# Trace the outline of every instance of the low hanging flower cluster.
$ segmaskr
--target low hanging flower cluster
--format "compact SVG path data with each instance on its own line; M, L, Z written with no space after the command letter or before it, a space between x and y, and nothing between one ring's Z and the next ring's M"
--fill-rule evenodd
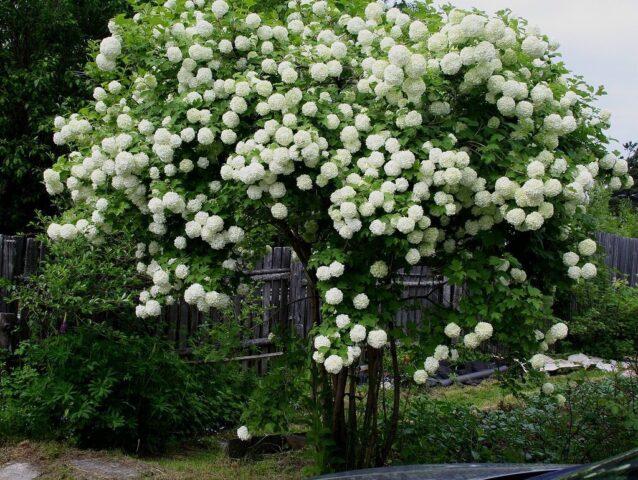
M155 317L179 295L202 311L228 306L231 298L223 275L240 270L243 256L253 248L247 236L257 216L311 245L317 285L322 294L324 319L314 339L314 360L335 374L358 360L365 345L379 350L388 343L387 327L375 314L380 306L370 292L391 282L394 270L469 252L495 231L503 233L495 248L506 254L511 236L546 230L579 251L556 252L570 278L593 278L597 267L581 259L595 254L596 243L571 233L571 218L585 207L596 181L614 190L633 185L626 161L605 152L603 128L608 127L609 115L590 106L592 95L553 60L557 46L537 31L507 18L455 10L446 13L428 6L418 18L379 2L369 4L363 12L341 12L329 1L291 0L284 21L265 22L258 14L237 15L224 0L168 1L162 6L141 8L132 19L119 18L109 25L112 36L102 41L98 55L93 110L55 119L55 144L71 146L72 152L43 175L49 194L60 194L66 185L76 206L64 216L66 223L49 225L51 239L70 240L80 235L99 243L110 232L126 225L142 226L138 270L152 279L153 286L140 294L138 317ZM420 384L437 370L439 361L457 358L458 350L440 344L413 378ZM458 345L472 350L492 336L493 325L477 320ZM501 268L507 282L526 283L528 273L505 262ZM544 337L546 345L565 336L557 325ZM449 323L444 335L456 341L464 329ZM335 248L339 254L324 262Z

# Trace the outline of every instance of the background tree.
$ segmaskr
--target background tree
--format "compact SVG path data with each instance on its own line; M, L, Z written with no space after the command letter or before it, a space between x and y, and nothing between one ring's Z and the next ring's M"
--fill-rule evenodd
M55 148L49 133L51 122L54 114L76 107L89 94L87 78L82 72L87 56L87 45L90 40L103 37L107 32L107 22L116 13L127 11L127 0L0 0L0 106L0 195L2 202L0 209L0 233L22 232L35 217L35 210L52 212L52 205L41 182L42 171L50 165L61 151Z

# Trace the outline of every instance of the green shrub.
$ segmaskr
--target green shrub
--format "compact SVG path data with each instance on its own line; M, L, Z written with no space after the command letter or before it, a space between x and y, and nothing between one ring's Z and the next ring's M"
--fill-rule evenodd
M417 397L407 409L405 426L400 433L400 440L396 449L396 461L403 463L480 462L533 462L578 463L596 461L638 446L638 382L634 379L607 379L597 382L585 382L563 393L568 401L561 407L554 397L535 396L527 400L524 406L483 410L446 401L431 400L425 396Z
M104 326L82 325L70 333L51 337L39 343L25 343L19 352L20 366L0 379L0 435L26 436L32 438L52 438L69 440L83 447L118 447L129 451L154 452L162 450L168 442L203 433L237 422L243 392L250 390L243 385L244 377L230 366L221 368L188 365L176 355L166 343L152 338L121 333Z
M46 237L42 238L48 253L38 272L25 283L16 285L13 297L28 310L28 327L33 337L42 338L58 332L64 322L69 329L86 322L106 324L120 330L143 332L148 325L135 317L134 310L138 292L146 285L136 271L135 243L126 231L111 238L108 244L95 245L83 239L62 243L50 242Z
M241 374L238 365L225 363L201 364L187 363L178 356L173 345L161 338L165 322L135 318L136 293L146 285L136 271L136 244L125 231L112 238L108 244L91 244L84 239L62 243L46 242L47 256L38 273L23 284L14 285L13 296L26 310L29 338L8 361L16 367L0 375L0 436L64 439L85 447L119 447L130 451L153 452L162 450L168 443L237 423L252 382L252 373ZM232 355L227 351L213 357L214 339L198 338L209 341L208 350L201 344L193 352L219 360ZM216 325L219 335L233 334L227 325Z
M608 189L597 188L592 193L591 202L588 208L588 214L591 218L593 228L597 231L601 231L627 237L638 237L638 209L634 203L628 198L615 198Z
M597 277L587 282L581 282L559 291L556 304L557 314L569 324L570 334L560 347L563 352L580 351L588 354L614 359L635 355L638 351L638 288L630 286L623 282L610 282L611 272L604 264L603 255L601 251L598 263L599 271ZM598 188L592 192L590 205L585 220L589 231L600 231L627 237L638 237L638 209L628 198L615 198L609 190Z
M620 359L627 356L635 356L638 351L638 288L629 286L625 281L610 282L609 272L604 269L594 281L581 283L574 287L571 303L571 311L566 314L569 319L570 335L561 346L562 351L579 351L609 359Z

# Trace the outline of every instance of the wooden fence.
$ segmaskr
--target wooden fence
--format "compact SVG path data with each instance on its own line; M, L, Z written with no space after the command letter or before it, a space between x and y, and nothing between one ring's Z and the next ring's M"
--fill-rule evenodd
M13 302L9 302L7 298L7 286L2 283L14 281L21 278L27 278L36 273L45 254L43 245L37 239L18 236L9 236L0 234L0 283L0 320L0 348L9 349L15 348L18 339L12 334L19 316L20 306Z
M286 328L303 338L307 337L312 326L306 276L301 263L293 261L291 250L286 247L277 247L258 263L249 275L256 285L255 297L261 304L256 313L244 318L245 326L250 332L250 337L244 340L245 347L251 347L251 354L238 358L248 366L255 366L259 370L265 369L268 358L282 354L273 350L273 344L268 335L276 328ZM407 272L399 272L399 280L404 286L402 297L407 307L397 314L397 325L405 325L412 322L422 322L423 311L435 305L454 306L460 297L460 290L448 284L442 278L434 276L426 267L414 267ZM6 281L22 281L35 273L45 256L44 248L37 239L0 235L0 275ZM173 342L177 350L185 354L189 351L190 341L203 323L222 320L220 311L205 315L193 307L182 302L165 308L161 318L158 322L158 332ZM20 305L8 302L5 290L0 290L0 347L10 348L16 344L15 336L11 339L10 330L25 316ZM244 299L237 296L233 301L238 316Z
M606 233L597 233L596 238L600 245L606 253L606 263L612 270L612 275L614 279L623 278L632 286L638 285L638 238L628 238Z
M261 303L258 309L261 313L244 318L245 325L250 331L250 337L244 341L244 345L260 351L234 358L241 361L247 367L254 367L260 372L264 371L270 358L282 354L275 349L268 335L277 328L286 329L303 338L307 337L312 325L306 276L302 264L292 260L292 251L286 247L277 247L258 263L249 275L258 287L254 295ZM412 322L422 322L424 312L435 305L449 306L457 304L460 294L460 290L446 283L442 278L433 276L427 267L414 267L408 272L399 272L399 280L404 286L402 297L406 304L406 308L397 314L397 325L406 325ZM168 308L163 315L163 321L170 326L165 332L180 352L188 352L190 340L204 322L209 321L221 320L219 312L213 312L210 317L201 313L194 307L182 303ZM238 318L243 298L235 297L234 302Z
M240 359L247 365L256 366L258 370L265 368L269 357L282 354L274 351L272 343L268 337L276 325L291 329L302 337L306 337L311 327L310 304L307 292L307 281L301 264L292 260L291 249L284 247L277 247L258 264L250 274L257 287L256 298L261 300L260 313L246 318L246 326L252 334L244 343L248 346L258 347L259 353L246 355ZM443 278L435 276L427 267L417 266L406 272L399 272L399 280L403 285L402 297L406 307L397 314L397 325L425 322L424 312L435 305L456 306L462 293L460 289L448 284ZM43 246L36 239L0 235L0 276L6 280L13 281L28 277L36 272L45 255ZM205 321L221 320L219 312L213 312L209 318L196 309L182 302L164 309L160 325L162 334L174 342L176 348L183 353L188 351L189 341ZM638 240L601 233L597 235L598 240L607 253L607 264L619 271L614 275L624 275L632 285L636 285L638 278ZM10 337L10 330L20 318L20 306L8 302L0 283L0 347L11 347L16 341ZM238 297L233 300L238 312L244 300Z

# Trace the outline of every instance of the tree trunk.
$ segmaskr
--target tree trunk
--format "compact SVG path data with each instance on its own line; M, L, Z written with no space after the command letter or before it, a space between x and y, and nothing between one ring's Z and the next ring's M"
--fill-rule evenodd
M385 444L380 459L380 463L385 464L387 461L395 439L398 428L400 403L400 376L397 353L396 342L395 337L390 337L390 350L392 363L393 379L393 401L392 414L385 441Z
M358 467L362 468L374 465L377 454L378 430L377 420L379 393L379 387L383 371L383 365L382 350L367 348L368 364L368 390L366 402L366 409L364 414L363 427L361 433L362 443Z
M365 408L361 424L357 418L357 377L358 367L344 368L338 375L330 375L322 368L313 362L312 369L312 392L314 405L321 409L321 417L324 427L330 431L334 447L325 457L328 464L323 466L329 469L336 467L348 469L370 467L386 463L396 436L399 415L400 395L400 379L395 338L390 338L390 348L394 385L392 410L389 422L385 422L387 433L380 436L378 421L379 399L379 390L383 377L383 351L368 347L365 352L368 365L368 389ZM311 247L292 231L282 229L290 241L297 255L304 265L308 282L307 293L310 305L310 316L313 327L322 323L320 297L314 278L315 272L306 267L311 254ZM317 445L319 451L326 447Z
M347 458L347 448L348 444L347 440L348 434L345 418L345 393L348 376L348 369L344 369L338 374L332 376L333 380L333 390L334 394L333 398L332 421L331 429L334 442L337 450L343 452L343 456Z
M357 370L354 366L349 368L350 378L350 383L348 395L348 432L346 456L346 468L351 469L356 466L356 457L358 441L357 422L356 400Z

